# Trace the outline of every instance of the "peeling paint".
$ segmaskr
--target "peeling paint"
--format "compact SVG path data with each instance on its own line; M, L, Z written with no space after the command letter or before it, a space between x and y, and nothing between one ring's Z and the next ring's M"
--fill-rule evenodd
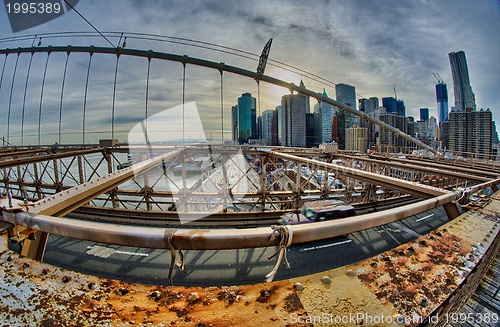
M290 281L285 281L245 286L194 288L150 286L100 278L69 271L31 260L6 251L0 257L1 270L0 275L0 321L19 326L128 326L132 325L175 326L282 326L289 315L305 316L305 311Z

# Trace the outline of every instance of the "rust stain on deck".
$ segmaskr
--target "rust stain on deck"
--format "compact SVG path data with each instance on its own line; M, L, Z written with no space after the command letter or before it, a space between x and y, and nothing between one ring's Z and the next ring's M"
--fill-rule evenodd
M244 286L220 287L169 287L144 285L99 278L65 270L18 256L7 250L0 257L1 270L0 275L0 297L0 320L16 325L31 326L129 326L133 325L150 326L276 326L284 326L288 317L292 314L299 316L307 315L290 282L282 281ZM290 322L287 326L296 326Z

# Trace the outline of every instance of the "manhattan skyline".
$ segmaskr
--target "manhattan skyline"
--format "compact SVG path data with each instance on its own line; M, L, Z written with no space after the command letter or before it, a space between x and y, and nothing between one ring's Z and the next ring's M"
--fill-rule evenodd
M337 84L343 83L355 86L357 98L392 97L396 88L398 99L404 100L408 116L418 117L418 110L423 107L431 108L430 115L438 117L433 71L439 74L448 86L450 110L454 102L453 83L448 56L449 52L464 51L467 56L471 84L475 92L477 108L491 108L495 120L500 116L500 100L497 94L500 47L493 39L500 28L500 2L491 0L476 3L463 1L410 1L406 2L388 1L377 3L362 1L318 1L312 6L299 1L254 1L236 4L230 1L194 1L187 4L178 1L152 2L120 1L113 2L95 1L80 1L76 9L101 31L143 32L190 38L236 48L259 54L268 38L274 38L269 58L295 66L325 78ZM7 19L0 20L0 38L60 31L92 31L91 26L70 12L57 19L22 32L13 34ZM156 43L128 41L128 48L146 48L151 45L153 50L192 55L219 61L228 57L200 50L193 54L191 49L171 44L161 49ZM303 79L308 88L322 92L324 86L303 76L267 66L266 74L297 84ZM276 107L287 90L262 86L261 112ZM232 103L243 92L257 93L255 86L251 89L243 87L233 91L236 96L225 96L225 116L229 117ZM205 94L218 89L201 88L191 96L198 101ZM214 131L219 125L216 108L213 114L207 113L203 116L207 121L214 120ZM68 38L67 44L89 44L85 38L76 39ZM256 62L241 62L243 68L255 70ZM336 93L332 86L326 86L326 91L333 99ZM109 46L105 40L92 40L96 46ZM230 136L230 124L227 118L225 125L226 136ZM241 64L231 57L226 62L235 66ZM166 93L180 93L179 85ZM1 48L13 46L3 41ZM43 40L44 45L51 45L51 40ZM0 15L6 15L4 6ZM136 72L130 69L130 77Z

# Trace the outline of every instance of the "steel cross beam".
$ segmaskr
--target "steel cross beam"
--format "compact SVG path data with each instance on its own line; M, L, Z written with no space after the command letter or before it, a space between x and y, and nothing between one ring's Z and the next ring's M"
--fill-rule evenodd
M283 87L290 90L309 96L313 97L320 101L328 103L378 125L415 144L420 147L437 155L442 155L437 150L403 132L396 128L365 113L350 107L345 104L322 95L322 94L270 76L264 75L259 76L257 72L251 71L234 66L227 65L221 61L220 63L202 59L161 52L121 48L112 48L89 46L49 46L47 47L39 47L8 49L0 49L0 54L20 53L57 52L62 52L69 53L73 52L88 53L98 53L120 55L128 55L146 58L149 60L153 58L163 60L173 61L215 69L221 72L225 71Z
M381 160L375 159L371 159L367 157L361 156L351 156L347 155L337 154L336 157L351 159L393 167L406 169L412 171L424 172L427 173L436 174L447 177L460 179L465 180L482 182L486 182L492 179L480 176L476 174L468 174L450 170L448 165L448 170L444 170L445 166L443 165L433 165L431 166L426 164L422 165L417 164L411 161L402 161L403 163L392 161Z
M489 179L493 178L497 178L500 174L499 172L495 172L489 167L479 167L469 168L462 166L456 165L451 162L441 161L435 161L423 160L419 157L417 161L410 156L406 159L393 157L387 158L382 156L372 155L373 158L379 159L387 163L387 159L392 162L396 162L407 163L411 165L418 166L433 167L439 169L449 169L451 165L454 172L460 172L466 174L470 174L477 177L481 176L485 177Z
M94 149L89 149L69 151L65 151L60 153L41 155L35 155L27 157L23 157L14 159L5 160L0 162L0 169L5 168L24 165L41 162L42 161L46 161L71 157L101 152L103 151L103 149L97 148L92 148ZM46 149L47 152L50 149Z
M446 194L450 192L441 189L424 185L406 181L360 170L324 162L316 160L283 153L274 151L270 151L271 155L287 160L298 162L313 166L317 168L328 170L335 170L340 171L342 175L343 175L379 185L423 198L430 198Z
M30 211L32 212L59 217L63 216L100 195L116 187L126 181L134 177L134 175L142 173L154 167L163 162L181 154L183 149L177 149L142 162L88 182L75 186L67 190L55 194L51 196L36 202Z
M150 169L163 162L179 155L183 152L183 149L177 149L142 162L88 182L73 187L67 190L60 192L36 202L30 207L29 211L36 214L49 215L55 217L61 217L69 213L79 207L87 203L96 197L116 187L126 181L134 177L134 175L142 173ZM48 233L44 232L37 232L36 240L26 240L22 250L22 255L42 261L48 237Z

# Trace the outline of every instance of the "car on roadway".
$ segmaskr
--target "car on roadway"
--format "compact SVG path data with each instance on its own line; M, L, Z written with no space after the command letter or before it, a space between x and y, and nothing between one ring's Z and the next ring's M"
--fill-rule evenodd
M327 199L325 200L318 200L304 203L304 204L299 212L292 212L286 213L280 217L280 221L282 224L291 225L304 224L348 217L355 215L355 208L343 201L338 199Z

